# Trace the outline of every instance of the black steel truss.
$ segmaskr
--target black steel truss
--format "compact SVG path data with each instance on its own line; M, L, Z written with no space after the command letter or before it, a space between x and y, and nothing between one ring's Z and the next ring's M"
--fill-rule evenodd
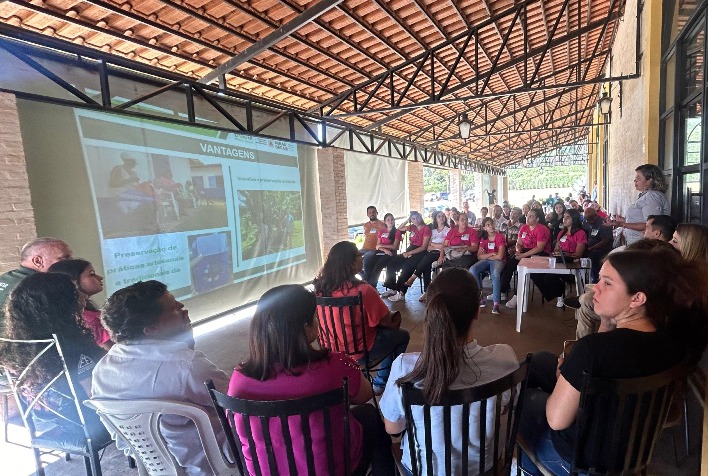
M210 105L232 125L235 132L288 140L302 144L324 147L331 146L411 161L419 161L432 165L505 176L505 170L486 163L388 135L359 128L333 118L325 118L266 99L198 83L193 79L68 42L0 23L0 47L50 80L72 95L75 100L39 93L22 91L20 86L1 90L27 99L115 112L170 122L195 124L207 128L225 130L197 120L195 104L197 100L202 100ZM36 60L40 58L99 75L100 102L67 81ZM133 106L142 104L168 91L184 93L185 118L180 118L177 110L172 118L137 110ZM115 105L110 92L110 80L115 77L150 85L154 90ZM275 131L269 126L286 117L289 125L287 135ZM274 117L260 124L256 124L255 111L271 113ZM235 106L242 109L246 115L245 124L227 110ZM298 127L307 134L304 141L295 131Z

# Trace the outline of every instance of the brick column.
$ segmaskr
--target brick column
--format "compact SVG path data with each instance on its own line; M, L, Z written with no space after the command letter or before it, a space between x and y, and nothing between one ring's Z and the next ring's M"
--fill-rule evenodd
M331 147L317 150L317 160L320 206L320 222L319 226L320 240L322 246L323 262L332 246L340 241L347 240L347 230L348 226L346 182L344 158L344 150Z
M424 195L423 172L423 162L409 162L407 167L408 187L409 210L417 210L423 214L424 206Z
M449 169L449 182L450 186L449 191L449 200L453 206L462 211L461 194L462 190L461 189L461 171L458 169Z
M0 198L0 265L0 274L16 268L19 262L19 251L25 243L36 237L35 220L32 205L24 152L15 95L7 93L0 93Z

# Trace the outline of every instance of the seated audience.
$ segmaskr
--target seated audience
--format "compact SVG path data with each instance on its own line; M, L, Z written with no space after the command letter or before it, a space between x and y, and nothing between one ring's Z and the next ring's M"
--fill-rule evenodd
M83 326L90 330L96 343L105 350L109 350L113 343L108 332L103 326L100 319L101 314L99 308L89 298L103 290L103 277L97 274L90 262L82 259L69 259L56 262L49 268L49 272L56 272L66 274L76 283L82 303L84 303L82 314Z
M376 253L376 247L379 231L386 228L385 223L378 219L378 213L375 206L372 205L367 207L367 216L370 220L363 225L363 235L364 241L360 251L364 256ZM363 269L364 276L367 276L374 273L365 267Z
M568 260L574 259L578 259L584 255L587 242L587 238L585 232L582 228L579 211L575 209L569 209L564 213L563 220L563 228L558 234L554 251L554 255L564 254ZM556 306L562 308L564 305L563 297L566 283L566 276L561 276L556 274L544 273L534 273L530 277L539 289L544 299L547 301L557 298Z
M472 226L476 223L476 219L477 219L476 215L471 211L469 205L469 201L465 200L463 203L463 211L466 215L467 213L468 220L468 224ZM435 223L434 221L433 224Z
M500 314L501 290L501 284L500 280L506 257L506 240L503 234L496 232L493 218L488 217L484 220L482 228L480 232L480 245L477 254L478 261L470 269L471 274L477 281L479 289L482 290L482 279L480 275L485 272L489 271L492 283L492 297L493 303L492 314ZM480 307L486 307L486 302L484 296L480 296Z
M371 462L374 475L392 475L396 471L391 449L391 441L374 406L365 403L373 397L372 389L356 362L343 354L333 353L329 349L315 350L312 346L318 335L315 296L300 285L284 285L269 290L260 298L251 325L249 358L236 368L231 378L228 394L237 398L268 401L300 398L319 394L341 387L343 377L348 377L350 402L355 405L350 411L350 463L356 474L365 474ZM332 444L336 467L341 469L343 464L341 448L344 444L342 415L332 415L333 441L325 442L323 429L311 428L311 445L315 458L314 463L318 474L327 472L327 447ZM298 458L297 450L307 441L305 435L295 431L288 435L292 442L287 444L282 433L272 429L271 436L274 441L274 457L279 468L287 468L288 464L284 446L290 444L296 451L296 463L298 474L307 474L307 463L303 457ZM241 442L249 471L254 472L249 449L249 438L242 437ZM258 433L254 431L253 438L256 447L263 448L264 443ZM297 417L291 417L291 429L298 428ZM238 418L236 424L245 431L243 420Z
M519 231L522 224L520 221L522 214L522 210L517 207L511 208L509 220L501 226L500 232L505 235L507 242L507 252L512 253L515 249Z
M0 336L2 336L5 325L4 311L6 302L11 292L22 279L37 272L47 272L49 267L58 261L72 258L72 252L68 245L59 239L48 237L41 237L30 241L23 246L20 252L20 266L16 269L10 271L0 275Z
M482 226L482 223L484 219L488 216L489 211L488 207L482 207L480 210L480 214L481 216L477 218L474 224L475 227L478 228Z
M405 429L406 419L402 398L401 384L410 382L421 388L428 402L439 403L447 391L486 384L512 372L518 368L518 362L513 350L508 344L497 344L484 347L478 344L474 337L472 323L479 317L479 290L474 279L465 269L453 268L441 272L430 284L425 314L422 352L403 354L394 361L390 380L380 402L381 411L385 421L386 430L392 434L400 433ZM466 451L469 458L469 474L478 474L479 462L479 438L476 431L477 421L486 417L491 428L494 408L490 406L487 415L479 415L479 405L471 405L469 414L470 424L470 447L460 448L460 439L453 439L452 474L461 474L461 452ZM434 453L434 474L445 474L444 443L446 439L443 426L435 423L441 418L443 409L435 408L431 410L435 434L431 435L432 447L426 445L426 435L416 434L420 449L418 458L424 461L429 450ZM401 442L402 464L410 475L411 465L408 439L412 436L405 432ZM459 426L462 410L461 406L452 408L452 422L453 434ZM424 428L424 415L419 407L413 410L413 417L419 432ZM488 470L492 465L493 432L489 432L486 448ZM509 404L510 394L506 393L501 405ZM423 464L422 474L427 474Z
M428 247L427 253L421 260L413 273L406 283L408 287L412 286L419 277L423 276L424 291L427 290L431 280L432 267L435 263L436 268L440 257L444 252L444 241L450 229L445 216L442 212L437 211L433 213L432 235ZM419 299L422 303L426 298L425 291Z
M444 252L438 257L438 266L445 268L452 267L458 267L467 269L476 262L476 255L479 245L479 237L477 229L469 226L465 214L460 214L461 219L456 227L452 227L446 236L444 243Z
M75 387L76 395L80 403L87 399L94 367L105 351L96 345L89 331L81 325L81 313L82 307L76 285L68 276L57 273L35 273L21 280L11 293L6 305L6 338L20 340L37 340L52 339L52 334L56 334L59 339L65 363ZM19 372L30 366L30 370L19 381L21 395L29 401L39 398L46 411L36 409L30 414L36 425L49 430L47 426L56 427L67 440L85 437L83 428L67 423L64 417L76 422L80 421L69 382L65 376L54 379L63 372L61 359L55 347L38 357L38 353L47 345L39 343L35 345L3 343L0 353L0 364L19 377ZM88 409L83 410L89 436L101 439L106 437L105 430L96 413Z
M503 217L503 208L499 205L495 205L493 209L493 220L495 228L498 232L502 227L507 221L507 219Z
M526 223L520 227L514 255L509 256L502 272L501 281L501 288L502 298L509 291L511 280L520 260L524 258L536 255L549 255L551 248L550 232L546 225L544 216L542 210L534 208L529 210ZM515 294L505 305L510 308L515 308L517 299Z
M559 201L553 204L553 208L551 212L551 216L550 220L547 220L547 225L551 233L551 247L555 246L555 240L556 238L563 228L563 217L566 211L566 207L562 201Z
M417 212L412 212L408 220L399 226L397 229L403 233L410 233L409 244L406 251L390 260L386 269L386 279L383 285L390 290L382 295L393 302L404 301L409 287L406 283L426 254L432 233L431 229L424 223L422 215Z
M519 434L538 460L555 474L567 474L572 456L576 431L575 422L577 416L585 370L589 370L594 378L630 378L648 376L668 369L680 362L688 355L693 360L702 353L706 343L706 313L708 309L708 280L705 268L681 259L668 249L658 249L654 251L630 250L609 254L600 272L600 280L595 287L595 310L603 319L612 320L616 325L615 330L589 335L577 341L565 359L558 359L558 367L554 354L540 353L533 357L528 389L525 397ZM527 474L538 475L542 474L526 457L520 462ZM608 455L606 447L599 455ZM602 461L594 461L601 466Z
M587 236L587 247L585 252L591 263L591 282L597 282L601 261L611 249L612 245L612 233L611 228L604 225L603 219L599 217L596 210L591 207L587 207L584 212L584 219L583 228Z
M371 252L363 254L363 277L371 286L376 287L381 272L387 265L392 258L397 255L401 240L401 232L396 229L394 217L390 212L384 215L384 222L386 226L378 231L378 237L376 245L376 252Z
M355 244L343 240L333 246L322 269L313 282L315 291L318 296L333 297L356 296L361 291L366 319L365 335L370 358L375 361L381 356L391 353L380 364L381 369L373 380L374 391L379 393L383 391L390 372L390 365L394 358L405 351L410 337L406 330L400 329L401 321L400 312L391 313L374 288L356 277L361 270L361 259ZM363 337L359 331L354 335L352 320L362 316L346 316L344 332L350 336L356 335L358 348L363 347ZM352 357L362 362L364 358L363 354ZM340 347L344 347L342 338Z
M95 367L92 388L92 398L123 400L144 399L173 400L199 405L207 411L218 441L226 448L226 440L204 382L211 378L218 391L227 392L228 376L205 357L202 352L194 350L194 342L189 315L183 304L176 300L163 283L154 280L137 283L117 291L108 299L103 309L102 320L115 343ZM187 418L175 415L163 415L160 420L160 429L170 451L189 476L204 476L213 474L202 446L194 423ZM127 449L121 439L116 440L119 449Z

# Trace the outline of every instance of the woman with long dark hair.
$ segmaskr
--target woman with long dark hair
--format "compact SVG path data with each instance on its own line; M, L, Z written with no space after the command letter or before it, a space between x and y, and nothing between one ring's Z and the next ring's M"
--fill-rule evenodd
M563 227L563 217L565 213L566 209L565 204L561 201L556 201L553 206L550 219L548 222L548 226L551 233L552 240L555 240L558 235ZM551 243L553 247L556 243Z
M507 260L501 276L501 289L502 297L508 293L511 280L520 260L524 258L536 255L548 255L551 250L551 239L550 232L546 225L545 218L542 210L537 208L532 208L529 212L526 218L526 223L520 227L516 245L516 250L515 254L509 256ZM515 294L505 305L510 308L515 308L517 300Z
M395 219L391 213L386 213L384 217L384 222L386 227L378 231L378 234L375 252L365 253L363 260L363 269L367 271L366 276L366 280L371 286L376 287L381 272L387 265L393 257L397 255L401 239L401 232L395 227Z
M390 372L390 365L394 358L405 351L410 337L406 330L400 329L401 321L400 312L391 313L374 288L356 277L362 267L362 259L356 246L352 242L344 241L334 245L330 251L322 269L313 282L317 296L333 297L356 296L361 291L366 319L365 335L370 358L375 361L381 356L393 353L384 359L379 366L381 368L373 380L374 392L379 394L383 391ZM359 330L355 333L352 328L355 323L351 322L362 317L346 315L344 332L350 336L356 336L358 348L362 347L364 338ZM354 357L362 363L363 355ZM343 338L340 337L341 348L344 348Z
M706 346L706 314L708 310L708 281L705 266L684 260L671 250L659 248L655 250L628 250L608 255L600 272L600 280L594 287L594 310L601 318L616 323L615 329L588 335L578 340L563 360L550 353L539 353L533 356L519 433L539 461L555 474L568 474L577 430L575 426L585 371L590 371L593 378L632 378L652 375L670 368L688 357L689 362L697 362ZM541 474L531 462L522 457L521 465L527 474L537 475ZM604 463L586 454L592 464L602 468ZM598 457L606 458L610 449L605 447ZM600 440L606 435L597 435Z
M563 227L556 237L556 244L554 250L554 254L558 255L562 252L569 260L578 259L583 256L587 243L587 236L584 230L583 231L579 210L571 208L566 210L563 216ZM557 298L556 306L560 308L564 307L563 295L566 282L566 277L553 274L543 273L533 273L531 278L541 292L544 299L547 301Z
M392 434L399 433L405 429L406 417L403 406L401 385L410 382L421 388L429 403L439 403L446 391L481 385L495 380L517 369L518 362L513 350L509 345L499 344L481 347L473 337L472 325L479 315L479 290L475 280L466 269L452 268L443 271L434 279L429 288L424 323L423 347L421 353L405 353L394 361L390 379L380 403L387 431ZM453 441L452 474L461 474L461 452L468 452L470 472L477 470L479 457L478 438L471 435L469 448L460 448L460 440ZM436 462L437 474L443 474L445 466L444 437L442 425L433 425L432 448ZM479 406L472 405L470 409L470 433L474 432L477 426L474 422L480 418L492 418L491 414L479 415ZM406 433L401 444L403 452L402 464L410 471L411 464L407 438L413 437ZM416 433L421 453L418 459L425 460L425 452L429 450L426 444L427 436ZM459 427L455 422L460 420L464 411L461 406L452 408L453 421L452 428ZM412 416L418 428L423 428L423 411L414 409ZM491 455L494 435L490 432L486 445L486 454ZM442 416L442 408L433 408L431 418L435 421ZM510 395L505 392L503 405L509 402ZM493 462L494 457L487 457L489 470Z
M84 308L82 312L83 326L90 330L94 337L95 343L105 350L109 350L113 343L108 332L103 326L101 322L101 313L98 307L90 298L103 290L103 277L97 274L89 261L81 259L71 259L67 260L59 261L51 266L48 271L62 273L68 275L76 284L80 296L80 300L84 302Z
M432 235L428 247L428 252L421 260L415 270L406 283L408 287L412 286L419 277L423 277L424 292L427 289L431 281L432 265L437 262L444 251L444 241L450 229L447 223L447 219L445 215L442 211L435 211L433 214L433 222L430 227L432 231ZM421 302L426 300L425 292L418 298Z
M251 325L249 358L235 369L230 382L228 394L238 398L260 400L279 400L300 398L319 394L341 387L343 376L348 378L351 404L359 405L350 410L350 460L355 470L354 474L364 474L371 462L375 475L393 474L395 466L390 449L391 442L374 407L365 403L372 398L372 390L356 362L342 354L312 348L312 343L317 339L318 331L315 295L299 285L282 285L267 291L259 300ZM335 429L332 434L333 441L325 441L325 433L312 429L310 436L318 474L327 469L327 447L333 445L336 467L342 469L341 450L344 444L342 418L335 416L331 419ZM286 436L272 430L271 437L282 445L274 445L274 456L280 468L288 468L287 455L282 448ZM305 435L294 432L288 435L296 449L307 443ZM306 461L296 457L299 473L307 472ZM249 471L253 471L248 451L243 451ZM246 448L250 444L248 438L241 438L241 444ZM258 433L252 436L256 444L260 443ZM243 425L243 421L237 421L236 425Z
M387 298L392 302L403 301L409 287L406 283L418 265L428 252L428 247L432 233L431 229L425 224L422 215L418 212L413 211L410 215L409 219L398 227L398 231L410 233L410 243L405 252L395 257L388 263L386 271L386 279L383 285L390 290L382 295Z
M483 220L482 228L480 232L480 244L477 255L478 261L470 268L470 272L477 281L480 290L482 290L482 282L480 274L489 271L492 283L493 314L500 314L501 288L501 273L504 267L506 256L506 237L501 233L496 231L493 218L488 217ZM480 295L480 307L486 307L486 299Z

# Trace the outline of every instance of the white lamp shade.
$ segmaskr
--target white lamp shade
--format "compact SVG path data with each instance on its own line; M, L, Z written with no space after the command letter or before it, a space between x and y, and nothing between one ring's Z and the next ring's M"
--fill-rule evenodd
M467 140L470 136L471 124L468 117L467 113L462 113L460 117L459 127L460 133L460 138Z
M607 92L603 92L602 95L601 99L598 101L598 105L600 109L600 112L604 115L606 115L610 113L611 109L612 98L610 97L609 96Z

